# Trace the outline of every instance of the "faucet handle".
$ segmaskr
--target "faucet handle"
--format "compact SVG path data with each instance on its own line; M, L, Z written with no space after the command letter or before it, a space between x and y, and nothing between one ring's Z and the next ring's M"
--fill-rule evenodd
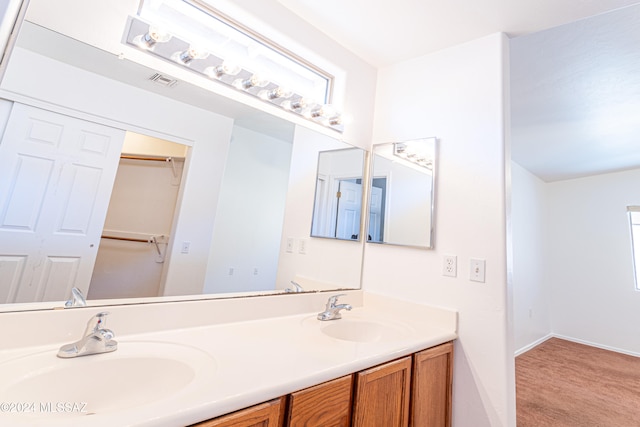
M334 308L336 305L339 297L348 295L343 293L344 294L339 294L331 296L328 300L327 305L327 309L332 308Z
M81 291L77 287L73 287L71 290L71 295L70 299L65 302L65 307L83 307L87 305L86 300L83 295Z
M106 325L106 317L111 313L107 312L100 312L90 318L87 324L84 335L85 336L99 331L105 329Z
M304 292L304 290L301 285L300 285L296 282L292 280L290 283L293 285L293 289L291 288L287 288L285 289L285 293L297 293Z

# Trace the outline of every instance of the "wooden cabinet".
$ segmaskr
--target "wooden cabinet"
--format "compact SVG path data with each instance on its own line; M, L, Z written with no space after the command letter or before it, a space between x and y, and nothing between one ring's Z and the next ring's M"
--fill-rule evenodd
M453 344L449 342L414 354L414 359L411 394L412 398L411 409L411 427L451 427L452 395L453 358Z
M453 359L453 343L449 342L438 346L350 375L299 391L277 399L194 425L196 427L407 427L451 427Z
M285 423L286 427L350 427L351 416L352 375L348 375L307 389L292 393L289 398L289 405Z
M286 397L282 397L277 399L229 414L193 425L192 427L278 427L282 425L282 414L285 407Z
M410 356L360 372L356 374L354 399L353 422L353 427L408 427L409 419L410 388L411 382L411 369L412 361Z

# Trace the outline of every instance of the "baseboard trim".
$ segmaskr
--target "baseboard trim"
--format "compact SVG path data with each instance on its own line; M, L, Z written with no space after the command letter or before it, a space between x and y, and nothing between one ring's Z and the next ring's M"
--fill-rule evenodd
M588 341L575 338L558 334L550 334L554 337L565 340L598 348L611 351L636 357L640 357L640 353L622 349L605 345L595 343Z
M610 346L599 344L584 340L568 336L553 333L549 333L549 334L519 349L515 351L514 356L516 357L536 347L551 338L556 338L581 344L610 351L637 357L640 357L640 353L622 349Z
M549 333L541 338L515 351L514 357L515 356L516 357L532 349L546 341L551 338L555 337L555 335L551 333Z

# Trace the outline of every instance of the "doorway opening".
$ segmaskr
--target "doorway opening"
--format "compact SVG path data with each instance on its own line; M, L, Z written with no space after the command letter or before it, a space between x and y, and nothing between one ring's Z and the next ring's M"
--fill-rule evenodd
M168 263L166 259L174 225L185 162L189 147L184 145L132 132L126 132L125 138L106 217L87 298L92 299L137 298L162 296L163 283Z

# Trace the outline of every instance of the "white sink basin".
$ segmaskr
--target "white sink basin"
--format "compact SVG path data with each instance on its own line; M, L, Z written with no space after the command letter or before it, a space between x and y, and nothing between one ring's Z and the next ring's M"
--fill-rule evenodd
M305 319L306 326L318 328L321 333L332 338L345 341L358 342L364 342L393 341L404 338L410 333L410 329L406 326L400 323L392 321L372 319L355 316L345 313L341 319L326 321L320 321L316 319Z
M142 341L120 342L117 351L110 353L63 359L56 357L57 350L36 353L0 363L0 402L20 402L34 405L26 410L20 408L20 417L77 417L124 410L158 402L207 383L214 377L216 370L215 360L207 353L192 347L165 342Z

